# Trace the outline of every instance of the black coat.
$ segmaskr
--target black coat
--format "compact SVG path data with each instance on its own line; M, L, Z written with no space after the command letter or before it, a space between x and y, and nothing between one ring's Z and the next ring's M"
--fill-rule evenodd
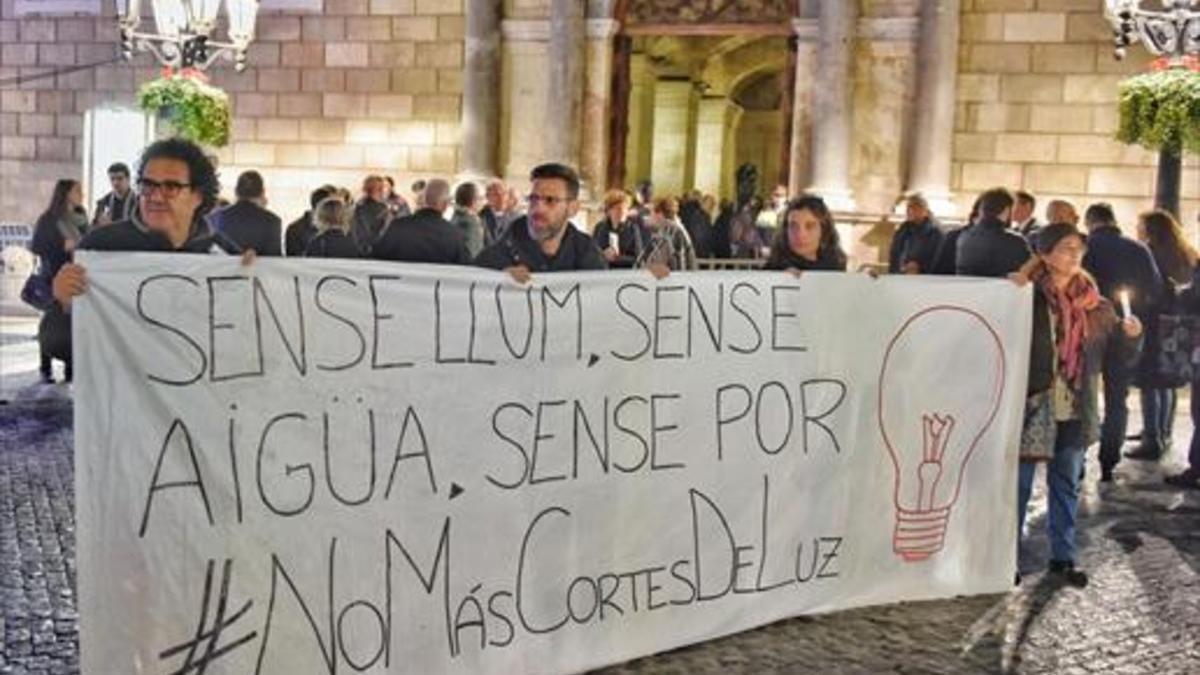
M134 211L137 207L137 195L131 189L123 200L111 191L96 202L92 223L94 225L98 223L102 215L107 215L111 222L119 222L131 218Z
M171 252L184 253L217 253L240 254L241 250L234 241L220 233L214 233L200 216L195 220L188 238L180 247L174 247L165 236L150 230L136 218L96 229L88 233L77 245L77 249L107 251Z
M304 215L289 224L285 232L285 254L290 257L304 256L309 242L317 233L317 229L312 223L312 211L306 211Z
M282 223L280 218L270 211L248 200L241 200L236 203L214 214L213 219L218 230L231 239L243 250L252 249L260 256L274 257L282 255L281 244Z
M1159 271L1152 255L1146 245L1124 236L1118 228L1110 226L1096 229L1087 238L1088 251L1083 260L1083 266L1096 280L1101 293L1115 304L1119 303L1118 292L1129 289L1132 311L1146 324L1162 298L1164 286Z
M696 258L713 258L713 249L714 227L712 218L698 201L688 199L681 203L679 217L691 238Z
M31 244L31 251L40 258L43 274L52 279L66 263L70 262L71 254L66 251L64 235L59 216L46 212L38 219ZM39 348L42 355L58 359L70 364L72 355L70 314L63 311L55 301L43 314L38 325L38 335Z
M371 199L362 199L355 206L352 221L352 234L364 256L370 255L374 246L391 219L391 214L388 204Z
M71 255L65 250L65 238L60 227L60 218L52 213L44 212L37 221L30 247L32 252L40 258L43 272L49 278L53 278L64 264L70 261Z
M349 234L336 230L328 230L318 234L309 241L304 252L304 257L356 259L361 257L357 244Z
M917 262L921 274L929 274L933 272L936 258L945 235L931 217L921 222L904 221L893 238L889 255L889 273L902 273L904 265L909 262Z
M618 236L618 257L609 264L612 269L631 269L650 244L651 234L639 221L631 218L626 220L623 227L615 230L610 220L607 216L596 226L592 238L597 247L602 250L608 248L611 234L615 232Z
M1010 230L1005 223L998 220L984 219L964 231L957 237L955 271L958 276L1003 277L1019 270L1032 256L1032 252L1027 241L1020 235Z
M971 225L967 225L949 231L945 233L931 268L931 274L951 276L956 275L957 259L957 244L960 236Z
M1074 398L1074 412L1083 425L1085 447L1098 439L1100 413L1098 403L1099 380L1102 373L1113 367L1127 368L1135 362L1141 345L1141 338L1129 338L1120 327L1120 321L1111 302L1102 298L1097 306L1087 312L1087 336L1083 345L1084 363L1084 376L1081 389ZM1031 395L1046 391L1053 385L1057 353L1051 326L1053 319L1045 294L1038 286L1033 289L1033 318L1027 394Z
M509 237L484 249L474 261L477 266L500 270L513 266L524 265L532 272L552 272L608 269L608 265L590 236L567 224L557 253L552 259L546 256L538 243L531 238L528 230L527 217L521 217L512 224Z
M471 260L461 231L442 217L439 211L431 208L423 208L411 215L393 220L373 246L370 257L382 260L423 263L462 265L470 264Z
M804 271L845 271L847 267L847 259L845 255L828 249L819 251L817 260L809 260L796 254L789 248L776 246L768 258L763 269L768 270L783 270L794 269Z
M1136 382L1141 386L1151 387L1160 386L1157 370L1157 361L1161 346L1161 337L1158 324L1165 293L1164 285L1156 263L1148 247L1123 235L1116 226L1096 228L1087 238L1088 251L1083 260L1083 266L1096 280L1102 294L1119 307L1119 293L1123 290L1130 291L1131 310L1141 321L1145 329L1142 359L1136 371Z
M731 244L731 236L734 215L732 208L722 208L713 226L711 245L711 255L716 258L726 259L732 257Z

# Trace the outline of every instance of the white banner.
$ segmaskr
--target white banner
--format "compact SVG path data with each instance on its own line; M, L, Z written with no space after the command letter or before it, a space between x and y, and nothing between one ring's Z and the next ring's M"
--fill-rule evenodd
M83 673L273 673L554 673L579 671L717 637L802 613L1007 590L1015 568L1016 454L1025 393L1030 327L1030 293L1003 281L869 277L851 274L680 273L658 282L643 272L540 275L526 288L493 271L350 261L261 259L246 269L234 257L80 253L90 286L75 308L78 547Z

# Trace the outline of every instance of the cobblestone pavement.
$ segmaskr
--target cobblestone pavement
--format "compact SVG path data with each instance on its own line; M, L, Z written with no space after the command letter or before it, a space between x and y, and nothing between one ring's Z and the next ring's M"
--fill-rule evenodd
M745 633L606 669L604 675L655 673L1061 673L1200 674L1200 493L1168 489L1161 481L1163 467L1127 462L1118 469L1118 483L1099 489L1093 480L1099 471L1093 462L1081 510L1081 565L1092 574L1092 584L1083 590L1055 586L1039 572L1045 566L1044 500L1035 494L1029 544L1021 562L1027 578L1010 594L878 607L785 621ZM71 407L61 386L23 393L0 410L0 674L78 673L77 616L73 591L75 580ZM1177 435L1181 446L1190 436L1191 426L1181 421ZM1164 464L1177 466L1184 451L1179 446Z
M0 618L0 674L78 673L78 620L74 592L76 578L72 449L72 412L69 400L53 399L0 405L0 608L4 614Z

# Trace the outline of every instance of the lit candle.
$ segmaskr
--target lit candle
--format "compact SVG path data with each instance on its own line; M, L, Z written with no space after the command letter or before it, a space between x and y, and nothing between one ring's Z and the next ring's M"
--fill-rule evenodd
M1131 317L1130 294L1128 290L1121 290L1119 294L1123 312L1123 317L1127 318Z

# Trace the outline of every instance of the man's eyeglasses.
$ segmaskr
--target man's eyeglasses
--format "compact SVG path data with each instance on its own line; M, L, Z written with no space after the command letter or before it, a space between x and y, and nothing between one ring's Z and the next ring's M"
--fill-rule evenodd
M535 194L530 194L526 196L526 200L530 207L535 207L539 204L545 204L548 208L553 208L560 204L570 201L569 199L563 197L553 196L547 196Z
M183 183L171 180L159 181L146 178L139 178L137 182L140 194L147 195L158 189L163 196L169 199L178 195L183 189L192 187L190 183Z

